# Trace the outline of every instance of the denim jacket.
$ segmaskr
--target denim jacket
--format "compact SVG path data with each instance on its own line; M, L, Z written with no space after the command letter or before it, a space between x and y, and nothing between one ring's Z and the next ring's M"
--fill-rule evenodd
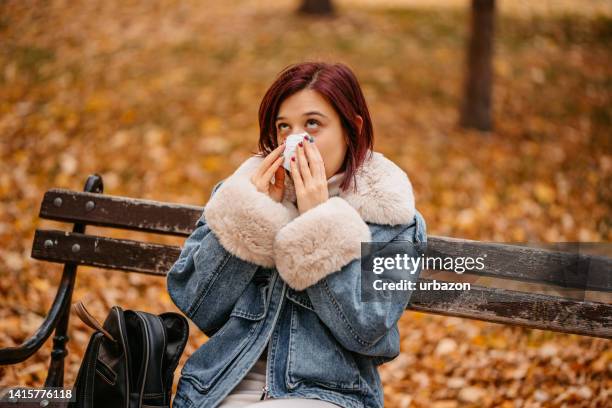
M406 291L405 302L364 302L360 300L361 285L360 242L391 242L395 241L426 242L426 223L415 207L412 186L405 172L379 152L371 152L372 156L363 163L356 175L356 190L347 190L300 215L295 205L295 192L290 177L285 177L285 195L280 203L258 191L250 181L250 176L264 158L251 156L229 177L217 183L194 230L184 243L179 257L167 274L167 285L170 296L177 307L210 338L189 357L182 369L173 408L215 407L227 396L253 366L267 345L266 391L269 396L275 398L297 397L322 399L347 408L383 407L383 391L377 367L399 355L400 340L397 324L410 299L411 291ZM409 256L417 256L413 245L402 246ZM410 278L416 281L421 269Z

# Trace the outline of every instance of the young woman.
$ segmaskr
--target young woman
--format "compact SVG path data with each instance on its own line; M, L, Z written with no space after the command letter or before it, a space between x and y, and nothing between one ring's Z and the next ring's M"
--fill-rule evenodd
M210 338L185 362L173 404L174 408L293 407L334 408L383 407L383 392L377 367L399 355L398 323L412 292L405 291L400 302L361 302L361 243L403 241L426 243L426 224L416 208L411 184L405 172L380 153L372 151L373 129L367 106L355 75L343 64L308 62L287 67L267 91L259 108L260 152L246 159L232 175L216 184L195 229L185 242L180 255L167 276L168 291L175 304ZM298 144L288 172L282 165L285 138L304 131L313 137ZM405 253L418 257L413 245L403 245ZM416 281L420 271L409 276Z

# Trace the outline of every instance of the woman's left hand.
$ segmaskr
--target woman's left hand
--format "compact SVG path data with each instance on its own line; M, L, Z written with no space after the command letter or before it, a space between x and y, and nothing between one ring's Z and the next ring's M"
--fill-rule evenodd
M312 208L328 200L329 196L325 169L322 157L315 143L304 139L296 148L296 156L292 157L290 165L292 179L294 183L299 213L302 214Z

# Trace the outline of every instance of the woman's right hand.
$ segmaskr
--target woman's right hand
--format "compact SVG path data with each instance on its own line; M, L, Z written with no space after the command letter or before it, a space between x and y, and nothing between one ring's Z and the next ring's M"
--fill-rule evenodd
M284 142L264 158L264 159L258 168L252 176L250 180L255 186L257 190L268 195L273 199L278 202L282 200L284 189L285 172L283 167L281 166L284 160L283 153L285 146ZM271 184L272 175L276 176L274 184Z

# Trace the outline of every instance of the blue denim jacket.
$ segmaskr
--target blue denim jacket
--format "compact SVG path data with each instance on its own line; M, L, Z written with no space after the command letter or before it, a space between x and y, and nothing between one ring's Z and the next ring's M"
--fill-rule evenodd
M276 266L267 267L241 258L248 258L243 252L226 249L207 221L205 209L194 230L186 240L179 257L167 274L167 287L173 302L210 338L189 357L182 370L173 404L175 408L216 407L245 376L268 344L266 383L269 396L275 398L297 397L322 399L348 408L383 407L383 393L377 366L394 358L399 354L400 341L397 323L409 301L409 290L404 303L388 302L360 302L361 280L360 258L353 260L299 291L287 285ZM426 223L416 208L410 221L394 225L366 222L373 242L407 241L426 243ZM417 256L413 246L407 245L405 249L409 256ZM221 181L213 188L212 199L225 181ZM421 270L411 277L416 281Z

